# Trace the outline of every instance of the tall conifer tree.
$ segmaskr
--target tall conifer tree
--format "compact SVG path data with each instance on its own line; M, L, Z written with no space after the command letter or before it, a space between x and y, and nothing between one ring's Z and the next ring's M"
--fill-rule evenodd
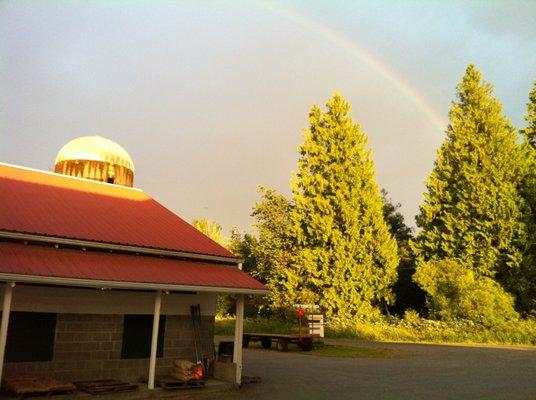
M523 158L517 143L517 134L506 117L502 113L502 107L498 100L492 96L492 86L484 81L476 67L469 65L457 91L458 100L452 103L446 140L439 150L433 171L427 182L427 191L416 223L422 229L414 243L414 250L423 267L433 265L439 266L453 265L446 262L428 263L443 260L449 260L462 266L476 278L483 277L493 278L499 273L519 267L522 257L520 247L525 237L525 227L522 221L523 200L517 189L523 175ZM417 280L428 292L433 285L425 281L434 274L419 272L420 264L417 269Z
M297 250L292 264L299 277L298 301L319 303L329 317L349 318L370 316L378 311L377 306L390 304L394 301L391 286L395 281L398 261L396 241L392 238L382 213L383 202L375 178L374 166L365 135L349 114L351 105L336 93L327 103L327 113L315 105L309 115L310 127L305 131L303 144L299 148L298 171L293 180L292 189L294 206L291 215Z
M521 186L521 194L526 203L525 215L525 219L528 235L523 251L523 261L519 270L514 270L507 274L505 278L506 285L510 291L516 294L518 308L522 313L536 315L536 80L529 95L529 100L527 112L525 119L528 125L521 132L523 139L522 147L525 157L525 176Z

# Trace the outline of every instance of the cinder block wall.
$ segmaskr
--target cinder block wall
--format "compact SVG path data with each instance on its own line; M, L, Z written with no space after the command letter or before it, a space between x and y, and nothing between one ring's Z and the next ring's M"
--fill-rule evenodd
M135 382L148 376L149 359L121 359L121 353L123 329L123 315L69 314L58 314L56 330L53 360L45 362L33 362L5 363L4 370L4 377L27 375L56 378L69 381L112 378ZM190 316L166 316L163 357L157 359L157 376L169 373L176 358L183 358L195 361L194 337L192 322ZM199 346L200 354L213 358L214 316L203 316L201 323L201 342Z

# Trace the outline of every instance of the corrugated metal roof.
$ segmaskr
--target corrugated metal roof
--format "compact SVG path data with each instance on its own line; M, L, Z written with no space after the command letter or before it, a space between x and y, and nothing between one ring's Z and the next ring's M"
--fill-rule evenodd
M138 246L234 258L233 254L203 234L139 189L113 185L41 171L7 165L0 163L0 230L11 231L77 239Z
M90 251L84 251L76 249L66 249L6 242L1 242L0 247L0 273L33 276L116 282L134 282L152 284L242 289L249 289L253 291L267 291L266 287L244 272L234 266L147 256L141 256Z

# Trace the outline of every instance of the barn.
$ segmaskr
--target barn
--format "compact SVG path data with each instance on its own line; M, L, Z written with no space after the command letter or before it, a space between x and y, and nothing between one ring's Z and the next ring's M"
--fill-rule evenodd
M3 303L0 331L0 375L4 377L33 374L71 381L110 378L130 381L146 376L149 390L154 388L155 376L166 373L177 358L213 362L214 320L217 296L222 293L235 294L237 315L232 380L240 384L242 363L241 347L244 295L267 294L266 287L241 270L241 261L230 252L201 233L140 189L133 187L134 166L127 152L115 142L98 136L76 138L61 149L56 159L55 173L0 163L0 275ZM199 314L197 330L191 313L194 309Z

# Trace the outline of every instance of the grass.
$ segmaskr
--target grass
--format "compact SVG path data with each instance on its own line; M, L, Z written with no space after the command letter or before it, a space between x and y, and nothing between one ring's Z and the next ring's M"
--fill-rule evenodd
M282 321L273 319L255 318L246 318L244 321L244 332L267 333L276 333L287 334L297 332L298 330L297 324L289 321ZM228 336L232 336L234 332L235 319L231 317L227 318L217 318L215 325L215 335Z
M349 358L388 358L394 356L397 352L397 350L381 348L373 348L358 346L332 345L324 345L317 347L310 351L303 351L295 344L289 344L288 348L288 352L304 355L308 355L324 357ZM275 351L275 344L269 349L264 349L259 342L251 342L248 348L264 351Z
M333 338L343 338L378 341L441 343L453 343L509 345L536 345L536 321L532 319L515 321L488 328L469 321L453 321L449 322L430 320L410 316L403 318L387 317L375 322L354 321L350 324L330 325L326 326L326 337ZM244 322L244 332L273 333L297 333L297 325L291 321L280 321L271 319L247 318ZM230 318L216 319L215 330L215 335L234 335L234 319Z

